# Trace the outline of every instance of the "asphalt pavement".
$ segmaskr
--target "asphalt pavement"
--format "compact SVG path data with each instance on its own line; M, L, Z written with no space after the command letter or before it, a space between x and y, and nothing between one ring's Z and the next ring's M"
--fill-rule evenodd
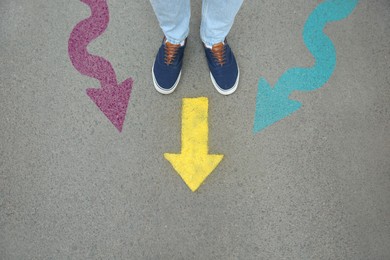
M72 64L68 51L68 41L75 24L90 16L89 6L77 0L0 0L0 259L355 259L390 259L390 0L362 0L347 18L327 24L325 31L335 46L337 61L336 68L327 82L317 90L292 92L290 98L303 104L299 110L258 132L253 132L259 78L264 78L273 86L288 68L313 66L316 62L306 46L302 36L305 23L320 0L248 0L244 2L228 38L240 66L240 82L237 92L230 96L222 96L213 88L199 34L202 1L192 1L192 16L181 81L176 91L170 95L161 95L154 89L151 74L152 63L163 36L149 1L108 0L110 20L105 32L88 45L89 52L110 61L119 83L131 77L133 83L122 131L118 131L85 92L87 88L100 88L99 80L80 73ZM223 154L223 159L195 193L189 189L163 154L181 152L182 108L183 98L207 97L208 103L208 146L210 154Z

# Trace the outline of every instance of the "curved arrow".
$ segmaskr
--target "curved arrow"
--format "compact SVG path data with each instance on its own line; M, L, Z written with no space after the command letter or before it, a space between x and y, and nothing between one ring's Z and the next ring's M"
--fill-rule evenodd
M102 34L106 30L109 20L109 13L106 0L80 0L91 8L91 16L76 25L70 35L68 46L68 50L69 56L74 67L82 74L96 79L100 81L101 88L97 89L91 88L87 90L87 94L121 133L125 118L133 82L131 77L120 84L118 84L115 72L110 62L101 57L90 54L87 49L88 44Z
M258 132L296 111L301 107L301 103L288 98L291 93L296 90L301 91L310 91L322 87L329 79L333 73L336 65L336 53L334 45L327 35L324 34L323 30L328 23L345 19L354 9L360 0L327 0L316 7L309 17L304 27L303 36L305 44L315 59L315 66L308 68L293 68L286 71L279 79L273 88L269 84L264 78L260 78L258 85L258 89L254 125L253 131Z

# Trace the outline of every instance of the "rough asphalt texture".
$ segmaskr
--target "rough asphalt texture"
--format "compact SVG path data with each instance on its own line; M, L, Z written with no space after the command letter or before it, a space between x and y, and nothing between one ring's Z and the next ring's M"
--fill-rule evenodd
M163 35L148 1L109 0L111 20L107 31L89 46L90 51L109 60L115 68L119 81L133 77L134 86L123 131L120 135L84 92L88 87L99 87L98 81L82 75L75 70L68 57L67 44L70 32L79 21L89 16L89 8L80 1L42 0L0 0L0 259L390 259L390 2L386 0L362 0L348 19L328 25L325 31L331 38L337 50L337 67L332 77L324 87L312 92L296 92L292 96L303 103L302 110L257 134L252 133L258 78L264 76L272 85L287 68L299 66L311 66L314 61L302 40L302 30L307 17L320 1L314 0L282 1L246 0L228 38L240 65L241 81L237 93L227 97L219 95L211 84L199 35L201 1L193 1L191 31L181 83L173 94L164 96L156 92L152 84L151 66ZM164 152L180 152L181 112L182 98L205 96L209 98L210 153L224 153L224 159L196 193L192 193L163 157Z

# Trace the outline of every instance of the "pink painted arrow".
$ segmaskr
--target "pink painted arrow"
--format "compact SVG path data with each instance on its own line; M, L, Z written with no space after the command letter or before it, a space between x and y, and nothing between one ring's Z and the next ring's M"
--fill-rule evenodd
M90 54L87 49L88 44L102 34L106 29L109 22L109 15L108 6L106 0L80 0L90 7L92 13L90 17L78 23L71 32L68 44L68 50L69 56L74 67L82 74L99 80L101 85L100 89L91 88L87 89L87 94L121 133L125 118L133 82L131 77L120 84L118 84L115 72L110 62L101 57Z

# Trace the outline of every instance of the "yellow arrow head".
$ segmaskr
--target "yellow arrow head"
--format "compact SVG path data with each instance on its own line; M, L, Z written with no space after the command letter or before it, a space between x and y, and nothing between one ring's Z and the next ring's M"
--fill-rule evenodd
M175 154L165 153L164 156L172 165L190 189L194 192L198 189L203 182L219 164L223 158L223 155L195 154L191 155L183 154Z

